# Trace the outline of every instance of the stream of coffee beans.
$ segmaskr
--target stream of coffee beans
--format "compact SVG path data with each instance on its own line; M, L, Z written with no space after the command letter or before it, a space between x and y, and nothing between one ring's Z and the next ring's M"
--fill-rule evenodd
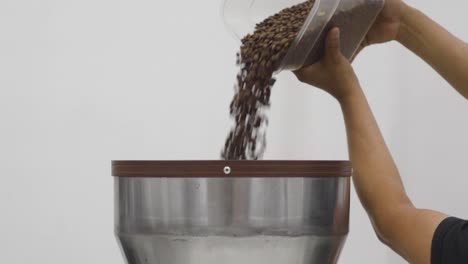
M221 154L222 159L229 160L257 160L262 158L266 147L266 129L268 121L266 113L270 105L270 97L272 88L275 82L273 74L279 68L282 61L289 50L316 0L309 0L300 4L287 8L257 24L253 33L244 37L237 58L239 69L235 86L235 94L230 106L230 112L235 124L229 133ZM333 27L338 27L342 29L341 40L341 46L342 52L346 57L350 58L380 10L383 2L378 0L372 1L356 0L354 1L346 2L338 7L330 21L325 25L315 25L316 29L308 29L304 37L318 37L316 43L312 48L305 60L305 65L310 65L318 61L324 55L324 39L329 30ZM304 41L294 49L307 50L311 44L307 41ZM300 52L295 55L304 56Z
M226 160L257 160L262 158L266 147L266 129L268 121L266 111L270 105L270 97L272 88L275 82L273 75L292 44L316 0L310 0L303 3L287 8L257 24L254 33L245 36L242 40L240 51L237 55L237 64L240 69L238 73L235 88L235 94L230 106L230 113L235 123L228 135L221 157Z

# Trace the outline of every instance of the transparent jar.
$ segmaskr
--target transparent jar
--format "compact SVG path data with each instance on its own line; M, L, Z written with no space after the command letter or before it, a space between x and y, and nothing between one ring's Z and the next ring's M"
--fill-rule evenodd
M341 47L343 55L349 59L353 57L371 26L382 9L384 5L384 0L316 0L310 12L303 25L282 61L277 71L288 70L296 70L314 63L318 61L323 54L324 48L324 38L329 29L335 26L341 28ZM253 32L256 24L286 8L302 3L305 0L223 0L222 9L222 14L228 30L232 32L237 39L241 39L248 34Z

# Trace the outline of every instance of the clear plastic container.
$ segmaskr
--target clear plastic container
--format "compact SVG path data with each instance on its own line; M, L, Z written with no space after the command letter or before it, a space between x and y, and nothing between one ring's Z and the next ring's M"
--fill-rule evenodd
M341 28L341 45L344 56L351 59L357 50L371 26L382 9L384 5L384 0L316 0L310 12L296 38L284 58L277 71L288 70L296 70L305 66L310 65L318 61L323 54L324 48L324 39L326 34L331 27L335 26ZM226 26L234 35L237 39L241 39L246 35L253 32L256 24L273 15L285 8L302 3L305 0L223 0L222 13Z

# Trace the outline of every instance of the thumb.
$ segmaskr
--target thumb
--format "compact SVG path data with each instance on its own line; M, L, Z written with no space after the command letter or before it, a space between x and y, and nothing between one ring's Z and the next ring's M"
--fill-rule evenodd
M325 50L325 58L331 62L335 64L339 63L341 61L342 57L341 51L340 34L340 29L336 27L330 30L326 37Z

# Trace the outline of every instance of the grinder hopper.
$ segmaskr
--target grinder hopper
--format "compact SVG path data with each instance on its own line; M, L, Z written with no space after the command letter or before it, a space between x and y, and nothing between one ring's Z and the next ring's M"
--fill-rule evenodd
M350 181L351 170L350 163L345 161L114 161L112 167L115 184L115 233L128 264L237 264L241 263L270 264L319 264L336 263L348 233Z

